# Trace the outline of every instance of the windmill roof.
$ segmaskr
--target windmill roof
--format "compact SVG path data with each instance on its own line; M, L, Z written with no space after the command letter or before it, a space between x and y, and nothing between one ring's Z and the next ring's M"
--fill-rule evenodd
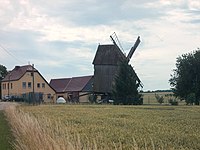
M109 45L100 45L98 46L96 54L94 59L93 62L94 65L116 65L121 61L127 58L125 56L122 52L118 47L112 44Z
M30 65L27 65L23 66L15 66L15 68L11 71L9 73L2 81L4 82L5 81L13 81L18 80L28 71L33 71L33 67ZM34 72L36 72L37 71L34 67Z

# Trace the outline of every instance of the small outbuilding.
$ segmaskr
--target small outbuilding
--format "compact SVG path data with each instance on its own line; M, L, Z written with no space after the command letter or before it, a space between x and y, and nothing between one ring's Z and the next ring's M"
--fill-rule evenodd
M57 98L59 97L63 97L65 98L67 102L89 102L88 96L92 93L93 89L92 87L93 85L93 76L83 76L79 77L65 78L57 79L53 79L50 81L50 85L54 88L56 92Z

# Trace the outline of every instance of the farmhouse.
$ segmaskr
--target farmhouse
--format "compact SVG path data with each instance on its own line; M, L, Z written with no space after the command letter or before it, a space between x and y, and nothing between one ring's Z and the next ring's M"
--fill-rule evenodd
M79 77L65 78L55 79L51 79L50 84L55 90L56 92L56 97L63 97L69 102L89 102L88 97L88 95L92 93L93 89L92 90L93 82L93 76L83 76Z
M48 83L45 79L35 67L30 65L26 65L24 66L15 66L15 68L11 71L8 74L2 81L1 83L2 89L2 99L4 99L6 97L22 98L30 102L33 98L37 101L42 102L55 102L56 99L55 94L56 94L55 91Z

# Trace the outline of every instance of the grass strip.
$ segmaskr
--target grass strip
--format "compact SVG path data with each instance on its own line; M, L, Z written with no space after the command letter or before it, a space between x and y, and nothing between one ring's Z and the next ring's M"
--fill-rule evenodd
M13 139L11 131L7 120L6 121L6 116L4 115L4 111L1 110L0 113L0 150L10 150L14 149L12 147L11 142Z

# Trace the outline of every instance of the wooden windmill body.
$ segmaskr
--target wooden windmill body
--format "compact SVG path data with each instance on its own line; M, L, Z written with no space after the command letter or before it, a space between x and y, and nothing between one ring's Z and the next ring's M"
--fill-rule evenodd
M109 95L112 91L112 86L114 82L114 79L119 69L119 64L124 60L128 60L129 62L133 54L138 46L140 42L140 37L138 37L135 43L129 52L129 53L126 57L123 53L119 47L116 43L112 36L110 36L113 42L113 44L105 45L99 45L97 49L97 51L95 57L93 61L94 69L94 78L93 89L95 93L104 94ZM141 82L136 73L135 74L138 83L142 88L142 86Z

